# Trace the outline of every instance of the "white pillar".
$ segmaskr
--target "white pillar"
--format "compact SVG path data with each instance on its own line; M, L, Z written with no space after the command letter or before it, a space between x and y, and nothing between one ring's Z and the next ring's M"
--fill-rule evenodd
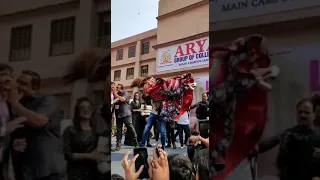
M95 5L92 0L80 0L79 8L76 19L75 38L75 54L79 54L91 47L95 39L93 35L94 19L94 9Z

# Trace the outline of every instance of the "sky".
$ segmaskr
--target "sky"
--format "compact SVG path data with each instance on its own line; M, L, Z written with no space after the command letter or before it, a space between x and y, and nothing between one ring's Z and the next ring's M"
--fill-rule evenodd
M112 42L116 41L138 34L152 29L157 27L157 22L156 18L158 14L158 4L159 0L111 0L111 40Z

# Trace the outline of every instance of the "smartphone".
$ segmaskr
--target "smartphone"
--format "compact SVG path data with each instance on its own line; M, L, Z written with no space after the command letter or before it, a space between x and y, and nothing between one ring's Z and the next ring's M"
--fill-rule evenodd
M138 147L140 148L135 148L134 151L134 155L140 154L139 155L135 162L135 166L136 172L143 164L144 166L144 168L142 172L138 178L140 179L144 179L144 178L148 179L149 178L148 171L148 153L147 149L143 147Z

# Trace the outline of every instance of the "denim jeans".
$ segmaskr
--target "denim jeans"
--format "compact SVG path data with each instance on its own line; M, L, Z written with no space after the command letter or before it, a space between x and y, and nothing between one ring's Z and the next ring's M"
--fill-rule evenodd
M184 125L178 124L179 139L180 141L181 146L184 146L182 145L187 144L188 139L190 136L190 129L189 124ZM183 139L183 131L185 134L185 139Z
M145 145L146 140L148 135L149 135L151 129L157 118L157 115L156 115L151 112L147 120L147 123L144 130L140 144L140 147L144 147ZM158 132L161 134L161 139L162 149L166 148L165 147L166 139L166 122L161 118L159 118L157 125Z

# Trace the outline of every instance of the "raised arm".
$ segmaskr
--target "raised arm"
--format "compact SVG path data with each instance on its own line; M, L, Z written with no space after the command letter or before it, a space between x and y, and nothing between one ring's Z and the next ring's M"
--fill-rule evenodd
M118 99L120 100L118 101L125 102L129 100L129 94L126 92L124 92L121 96L117 93L114 93L115 98Z
M274 136L267 139L259 142L258 147L258 151L259 153L263 153L270 150L271 149L278 145L279 145L280 141L282 135L276 135L278 136Z
M194 104L190 106L190 110L191 110L197 107L198 103L197 103L195 104Z
M53 96L45 96L39 101L41 101L35 111L33 111L25 107L18 101L13 102L12 101L11 106L16 113L20 116L22 116L26 118L26 123L35 128L41 128L45 126L50 122L50 118L55 112L57 103L55 97Z

